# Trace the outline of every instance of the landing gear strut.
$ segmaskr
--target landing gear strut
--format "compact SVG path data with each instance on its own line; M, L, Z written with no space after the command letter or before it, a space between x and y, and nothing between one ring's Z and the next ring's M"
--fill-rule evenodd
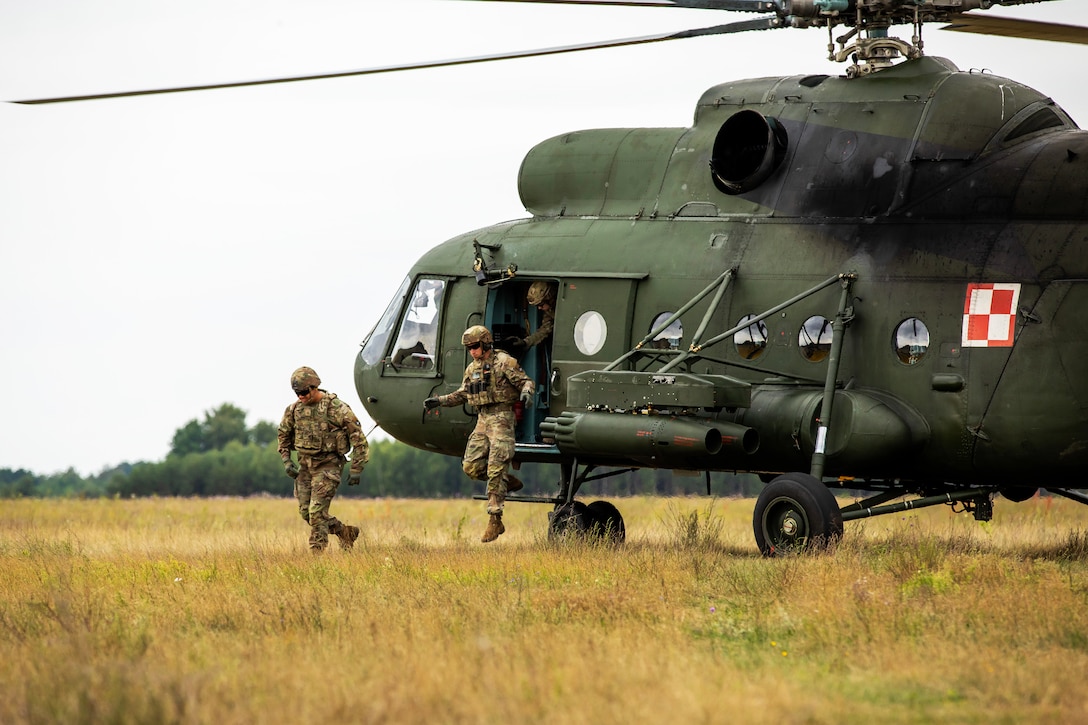
M614 505L606 501L596 501L588 505L574 500L574 496L584 482L628 472L632 469L611 472L596 476L589 475L595 466L586 466L582 473L577 475L577 461L561 465L562 477L554 511L549 516L548 540L572 535L581 536L586 535L611 543L623 543L625 539L625 525L621 514Z

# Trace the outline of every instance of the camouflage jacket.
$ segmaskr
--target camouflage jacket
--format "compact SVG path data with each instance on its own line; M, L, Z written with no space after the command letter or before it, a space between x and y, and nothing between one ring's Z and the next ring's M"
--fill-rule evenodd
M543 318L539 327L536 331L526 337L524 341L527 348L539 344L548 338L553 333L555 314L552 309L541 310Z
M467 403L478 408L482 406L498 403L510 404L517 400L523 391L533 392L535 387L533 382L520 366L515 358L500 350L493 350L489 357L472 361L465 371L461 387L448 395L439 396L439 401L442 406L455 406Z
M361 472L369 460L369 445L358 419L349 406L334 394L321 390L324 394L320 400L312 404L303 404L297 401L287 406L278 429L279 453L282 461L290 460L290 450L297 450L300 456L334 455L342 458L351 450L351 472Z

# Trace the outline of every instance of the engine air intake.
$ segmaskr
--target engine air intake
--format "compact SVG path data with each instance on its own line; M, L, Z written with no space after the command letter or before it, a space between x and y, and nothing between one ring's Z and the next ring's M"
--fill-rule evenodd
M788 145L787 132L776 118L765 116L755 110L743 110L734 114L724 122L716 135L710 164L713 180L718 189L727 194L734 195L744 193L756 188L767 179L782 162Z

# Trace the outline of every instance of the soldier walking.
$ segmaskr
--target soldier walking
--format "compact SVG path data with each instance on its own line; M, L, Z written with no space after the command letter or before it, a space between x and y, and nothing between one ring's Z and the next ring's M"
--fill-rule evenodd
M475 407L478 413L477 423L468 440L463 460L463 470L472 480L487 480L489 522L481 539L485 543L494 540L505 531L502 518L506 494L523 488L522 482L507 471L514 454L516 424L513 403L520 399L527 408L533 403L534 384L515 359L503 351L493 349L493 337L485 326L476 325L467 329L462 336L462 343L469 351L472 361L465 370L461 388L447 395L427 398L424 402L426 409L457 406L467 403Z
M292 373L290 382L297 399L286 408L278 430L279 452L286 474L294 479L294 489L300 515L311 527L309 546L313 553L320 554L327 548L330 533L337 536L342 549L352 549L360 531L358 527L345 524L330 514L331 503L338 489L347 452L352 452L348 483L356 486L369 459L368 442L359 421L348 405L333 394L319 388L321 380L311 367L300 367ZM297 451L298 463L291 461L291 450Z

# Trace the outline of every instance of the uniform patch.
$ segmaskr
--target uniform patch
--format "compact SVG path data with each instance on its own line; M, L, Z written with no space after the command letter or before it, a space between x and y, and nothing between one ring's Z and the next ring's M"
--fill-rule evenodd
M1014 340L1015 325L1017 306L1021 285L1017 283L968 283L963 316L962 347L1012 347Z

